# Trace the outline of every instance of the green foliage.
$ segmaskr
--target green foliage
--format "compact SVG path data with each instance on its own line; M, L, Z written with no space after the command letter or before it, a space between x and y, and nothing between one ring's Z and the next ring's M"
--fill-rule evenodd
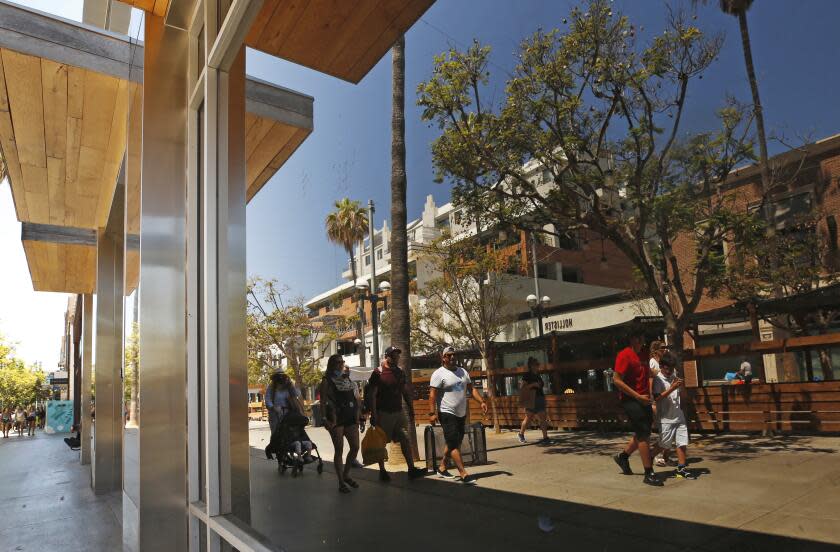
M46 378L44 373L40 370L34 371L25 366L24 362L14 356L14 347L0 333L0 407L26 407L35 403L41 392L41 388Z
M423 109L423 118L438 125L443 134L431 146L438 178L452 181L454 200L473 220L540 229L551 223L568 229L589 228L609 240L632 261L645 292L656 301L672 337L680 338L705 291L720 281L719 245L743 234L753 220L730 201L721 199L720 191L733 167L753 159L749 111L732 99L726 99L718 114L719 130L686 136L679 133L691 81L704 73L720 52L722 37L704 33L679 12L671 12L666 28L647 44L637 43L634 25L605 0L591 0L585 9L573 8L565 30L538 31L521 43L518 55L519 62L507 82L505 99L498 107L485 101L490 49L475 42L465 53L453 50L437 57L433 75L418 87L418 103ZM674 243L686 237L695 241L697 256L687 260L676 257Z
M351 269L355 282L356 276L356 270L353 251L355 245L365 238L369 228L367 213L358 201L344 198L334 203L335 210L326 216L325 225L328 239L332 242L343 247L350 257Z
M255 278L248 283L247 299L248 362L249 386L265 385L273 370L272 357L282 357L286 359L287 371L297 386L317 384L321 378L321 372L315 361L316 353L356 322L354 318L337 321L319 321L311 318L302 298L288 298L288 289L274 281Z
M509 280L507 271L515 260L476 239L454 239L445 235L422 249L417 261L432 276L418 289L418 300L410 311L412 348L417 352L429 354L440 350L443 345L450 344L458 348L478 350L484 358L488 345L514 317L505 310L504 286Z

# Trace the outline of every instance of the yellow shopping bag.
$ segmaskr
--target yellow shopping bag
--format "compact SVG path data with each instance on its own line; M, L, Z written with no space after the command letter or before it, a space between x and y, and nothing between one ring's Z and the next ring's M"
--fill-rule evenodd
M387 460L388 456L386 446L387 442L387 438L384 431L378 427L370 427L366 433L361 445L363 463L366 465L372 464Z

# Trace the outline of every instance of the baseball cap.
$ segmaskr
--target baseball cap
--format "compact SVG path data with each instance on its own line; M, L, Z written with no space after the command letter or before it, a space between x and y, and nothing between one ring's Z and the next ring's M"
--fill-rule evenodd
M384 356L390 356L393 354L401 354L402 350L398 348L393 346L389 346L384 352Z
M445 354L453 354L456 352L454 347L452 346L447 346L445 347L444 347L441 353L442 355Z

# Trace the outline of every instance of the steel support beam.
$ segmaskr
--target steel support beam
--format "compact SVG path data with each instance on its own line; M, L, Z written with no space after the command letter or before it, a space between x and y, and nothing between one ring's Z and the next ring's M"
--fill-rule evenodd
M140 294L139 443L137 524L134 542L127 542L124 534L124 549L131 550L182 551L187 549L186 382L186 315L185 311L186 253L186 160L188 32L164 25L164 19L147 12L145 18L145 46L142 131Z
M93 294L84 294L82 300L82 363L81 396L81 464L86 465L91 463L91 442L92 430L91 405L91 389L93 346Z
M125 165L123 164L118 180L106 228L100 229L97 238L97 283L95 389L95 411L93 469L93 487L97 495L119 490L122 483L122 430L123 426L122 391L123 341L124 235L124 197Z

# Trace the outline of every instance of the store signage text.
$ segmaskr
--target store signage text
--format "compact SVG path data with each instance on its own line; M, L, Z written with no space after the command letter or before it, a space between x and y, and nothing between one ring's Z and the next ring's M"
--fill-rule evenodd
M564 330L573 328L573 318L566 318L557 320L547 321L544 324L544 331L553 331Z

